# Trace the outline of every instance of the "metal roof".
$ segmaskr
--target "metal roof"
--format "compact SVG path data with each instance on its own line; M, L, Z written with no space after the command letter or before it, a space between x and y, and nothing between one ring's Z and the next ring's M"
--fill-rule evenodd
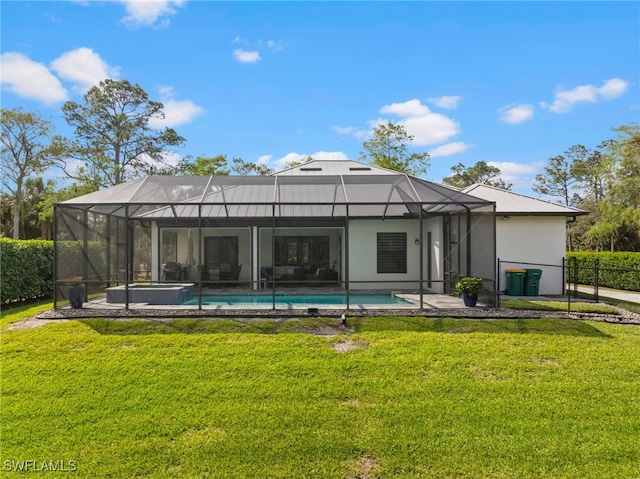
M523 215L571 216L584 215L588 213L576 208L559 205L559 204L534 198L495 187L482 184L475 184L460 190L463 192L488 201L495 202L497 214Z
M386 169L351 161L312 161L270 176L150 176L66 201L61 205L87 208L105 213L113 213L129 206L129 215L148 218L247 217L271 217L277 204L276 215L294 217L347 216L358 217L376 217L401 216L418 213L420 204L426 214L443 214L482 208L493 211L492 203L455 189Z
M402 175L399 172L368 164L351 160L313 160L310 162L298 165L276 173L277 176L315 176L338 175Z

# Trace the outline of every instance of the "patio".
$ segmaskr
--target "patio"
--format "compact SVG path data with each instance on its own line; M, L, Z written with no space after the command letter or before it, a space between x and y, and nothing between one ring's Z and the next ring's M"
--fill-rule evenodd
M447 298L459 277L473 275L484 279L486 304L495 304L495 204L432 182L354 162L314 162L267 177L145 177L55 205L55 283L54 304L57 309L66 305L68 283L83 283L89 303L99 305L106 291L118 296L118 302L104 302L109 308L126 310L153 307L147 302L159 302L161 293L181 296L178 288L140 284L193 284L195 291L242 289L242 294L263 292L270 294L310 287L315 293L333 288L348 296L369 290L410 292L432 298L434 293ZM154 294L154 301L144 301L145 294ZM214 309L202 304L185 308ZM185 302L166 298L165 303ZM419 302L409 307L420 309Z

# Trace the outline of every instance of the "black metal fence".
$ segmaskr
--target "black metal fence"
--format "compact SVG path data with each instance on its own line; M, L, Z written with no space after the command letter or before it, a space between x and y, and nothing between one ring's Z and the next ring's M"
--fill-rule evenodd
M499 304L501 299L533 299L533 297L571 301L579 298L605 302L612 300L631 302L640 304L640 269L599 261L586 261L572 258L557 265L516 261L507 261L498 259L497 286Z

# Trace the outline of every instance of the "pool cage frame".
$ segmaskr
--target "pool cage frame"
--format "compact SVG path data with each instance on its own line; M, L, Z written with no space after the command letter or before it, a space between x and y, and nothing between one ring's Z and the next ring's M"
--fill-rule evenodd
M260 275L262 265L274 268L276 233L288 229L329 228L340 232L339 280L315 280L312 285L339 284L346 294L346 310L350 309L350 293L367 287L419 293L419 308L424 309L424 296L438 289L445 294L452 293L455 281L464 276L479 276L485 281L483 301L490 306L496 305L496 222L495 203L479 199L442 185L405 175L352 175L234 177L230 176L190 177L146 177L54 205L54 309L67 297L65 286L80 282L85 288L85 299L104 294L106 287L125 286L124 310L133 309L130 300L130 286L142 282L166 283L161 277L162 228L196 231L193 249L197 251L196 265L204 265L203 232L209 228L246 228L250 239L250 278L218 281L222 286L247 285L256 290L265 285L271 290L273 311L277 309L276 300L281 289L300 284L299 280L270 278L267 282ZM370 279L357 274L351 260L353 241L360 242L360 237L352 238L351 228L357 222L366 221L373 225L409 219L416 235L418 271L406 275L405 279ZM436 259L437 278L433 277L434 240L425 245L427 221L440 226L438 243L443 246L442 257ZM198 299L197 309L203 309L202 294L206 282L198 271L194 282ZM269 250L261 240L261 234L270 231L270 265L263 265L260 252ZM140 263L147 263L147 279L140 280Z

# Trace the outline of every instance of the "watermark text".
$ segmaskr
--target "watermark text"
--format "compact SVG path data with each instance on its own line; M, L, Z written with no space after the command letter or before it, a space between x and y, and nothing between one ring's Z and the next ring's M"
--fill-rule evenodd
M5 460L3 463L3 471L22 472L40 472L44 471L67 472L75 472L77 469L77 460Z

